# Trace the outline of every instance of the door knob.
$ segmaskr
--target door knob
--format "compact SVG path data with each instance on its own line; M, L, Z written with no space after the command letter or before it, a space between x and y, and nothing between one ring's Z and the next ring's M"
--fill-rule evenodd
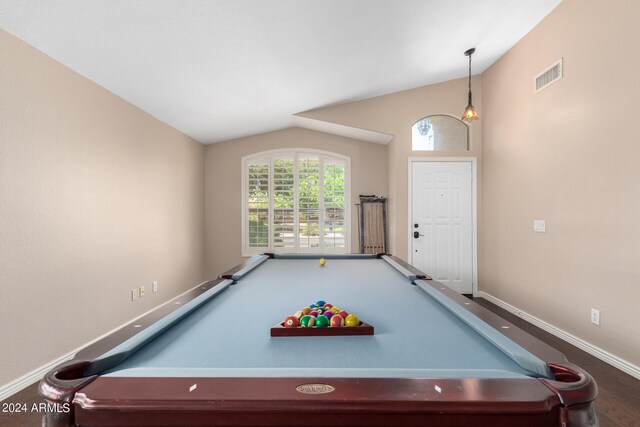
M421 234L417 231L416 230L413 234L413 236L416 240L417 239L421 236L425 236L422 234Z

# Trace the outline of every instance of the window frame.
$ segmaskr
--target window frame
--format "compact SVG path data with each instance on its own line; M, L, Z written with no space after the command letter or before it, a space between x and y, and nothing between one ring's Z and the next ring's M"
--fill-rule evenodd
M415 153L428 152L426 153L445 152L456 152L467 153L471 151L471 137L470 133L471 129L471 126L453 115L441 113L437 113L421 117L410 126L411 138L411 151ZM457 122L465 126L466 130L466 148L463 150L439 150L435 148L435 138L433 144L433 149L416 149L414 146L414 129L421 120L434 118L432 117L444 117L448 118L453 119Z
M282 253L330 254L351 253L351 248L351 161L350 157L324 150L300 148L285 148L252 153L241 158L241 233L242 257L248 257L265 252ZM274 156L284 154L292 155L294 159L294 198L296 202L294 206L294 222L298 227L299 221L299 194L298 171L300 155L311 155L318 156L320 161L319 168L321 172L319 179L319 186L323 197L319 197L319 211L322 215L319 219L319 239L321 253L310 248L300 248L299 231L294 234L295 248L277 248L273 246L273 231L274 217L273 210ZM248 167L250 160L268 157L269 180L268 185L269 196L268 219L268 247L249 247L248 236ZM345 244L344 248L323 248L324 230L324 164L328 158L344 162L344 212Z

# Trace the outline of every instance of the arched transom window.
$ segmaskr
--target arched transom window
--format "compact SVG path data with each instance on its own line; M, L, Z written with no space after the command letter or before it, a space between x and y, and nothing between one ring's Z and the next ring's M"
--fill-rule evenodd
M468 126L456 118L445 115L433 115L421 119L412 126L412 151L469 151L469 130Z

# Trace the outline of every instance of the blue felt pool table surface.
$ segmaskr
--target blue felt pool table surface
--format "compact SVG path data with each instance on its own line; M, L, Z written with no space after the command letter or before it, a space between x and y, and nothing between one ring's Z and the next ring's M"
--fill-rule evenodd
M222 426L325 426L327 414L335 426L444 425L495 427L579 426L594 425L597 385L588 373L566 360L566 356L392 255L330 255L324 268L316 256L259 255L215 278L197 286L104 337L46 373L38 390L48 402L71 405L67 414L51 413L51 424L131 426L217 425ZM355 314L376 329L374 335L352 336L273 337L270 330L287 316L321 299Z
M535 372L530 367L546 364L515 344L506 352L440 301L414 284L387 262L380 259L329 259L323 268L316 259L273 259L263 263L234 283L230 280L209 291L216 294L190 314L163 331L121 363L101 374L120 377L299 377L498 378L543 377L545 372ZM369 336L270 337L270 327L280 322L287 316L318 300L323 300L358 315L361 320L375 326L375 334ZM509 356L511 350L518 354L519 359Z

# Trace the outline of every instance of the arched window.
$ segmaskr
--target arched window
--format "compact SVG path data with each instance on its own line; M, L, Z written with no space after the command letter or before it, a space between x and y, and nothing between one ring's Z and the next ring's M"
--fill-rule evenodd
M456 118L445 115L432 115L421 119L412 126L412 151L469 151L469 130L468 126Z
M308 253L348 253L350 230L349 190L350 186L350 159L335 153L313 150L288 149L257 153L242 158L243 181L242 186L243 220L242 235L244 256L265 252Z

